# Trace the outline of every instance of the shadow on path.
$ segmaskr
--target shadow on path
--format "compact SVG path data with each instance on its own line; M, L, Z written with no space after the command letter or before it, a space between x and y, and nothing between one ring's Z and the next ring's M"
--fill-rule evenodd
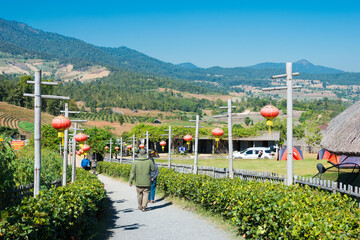
M170 206L174 203L171 202L167 202L167 203L161 205L149 207L146 209L150 210L154 210L159 209Z
M95 240L99 240L108 239L112 236L113 232L109 231L109 229L119 228L115 225L117 219L119 218L117 215L118 211L115 209L114 204L119 201L124 201L122 202L126 201L124 200L113 201L108 198L107 197L100 212L97 217L98 217L98 219L96 225L92 231L91 230L92 235L85 239Z
M141 224L141 225L137 223L134 223L134 224L119 226L116 228L123 228L125 230L136 230L140 228L140 227L147 226L143 224Z

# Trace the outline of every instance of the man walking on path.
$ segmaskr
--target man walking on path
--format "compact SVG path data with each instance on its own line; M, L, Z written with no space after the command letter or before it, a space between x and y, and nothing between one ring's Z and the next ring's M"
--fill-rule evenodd
M132 186L133 182L136 187L138 202L138 208L144 212L146 209L148 201L150 188L151 184L150 173L155 170L154 164L151 160L147 158L146 151L142 148L139 153L138 157L134 162L131 169L130 176L129 185Z

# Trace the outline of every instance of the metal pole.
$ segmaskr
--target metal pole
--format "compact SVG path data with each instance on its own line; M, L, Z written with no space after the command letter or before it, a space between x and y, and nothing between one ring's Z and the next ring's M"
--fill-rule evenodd
M229 154L229 176L230 178L234 178L233 167L233 149L232 132L232 106L231 99L228 99L228 136Z
M133 134L133 149L132 147L133 153L133 163L135 160L135 134Z
M195 140L195 148L194 165L194 169L193 173L196 174L197 174L198 166L198 141L199 135L198 137L199 133L199 115L196 115L196 123Z
M123 151L123 141L121 137L120 146L120 163L122 163Z
M68 151L68 130L67 128L64 132L64 147L63 164L63 171L62 186L66 186L67 178L67 169ZM65 103L65 117L69 117L69 112L68 103Z
M293 181L293 128L292 124L293 118L293 95L292 84L293 86L292 77L292 63L290 62L291 63L286 63L287 85L287 185L292 185Z
M147 130L146 133L146 142L147 154L147 158L149 158L149 134Z
M36 197L39 193L40 189L41 167L41 70L36 70L35 73L34 96L35 94L34 105L34 153L35 157L34 166L34 195L35 199Z
M72 144L73 145L72 148L73 155L72 162L72 174L71 183L74 183L76 179L76 153L75 155L76 149L76 142L75 137L77 133L77 129L78 123L76 122L75 121L74 132Z
M60 142L59 147L59 153L61 157L62 154L62 142Z
M168 153L169 151L168 156L168 167L170 170L171 166L171 126L169 126L169 142L168 146L169 144Z
M112 139L110 139L110 159L112 159Z

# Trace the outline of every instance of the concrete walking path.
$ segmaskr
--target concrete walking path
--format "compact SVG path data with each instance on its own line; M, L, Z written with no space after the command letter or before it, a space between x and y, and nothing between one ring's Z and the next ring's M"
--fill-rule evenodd
M131 187L128 184L104 175L98 175L98 178L105 184L105 188L110 201L111 212L106 221L107 222L104 231L98 237L104 239L117 239L136 240L140 239L163 240L205 240L234 239L232 235L218 228L212 223L204 219L193 213L181 209L175 206L170 202L163 199L159 199L153 204L148 204L149 211L145 212L140 211L137 207L136 189L135 186Z

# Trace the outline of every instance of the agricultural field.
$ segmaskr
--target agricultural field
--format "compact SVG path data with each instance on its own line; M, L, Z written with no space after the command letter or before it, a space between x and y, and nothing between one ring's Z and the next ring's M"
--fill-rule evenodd
M35 121L34 120L34 110L30 109L9 104L5 102L0 102L0 112L1 112L14 118L20 121L31 122ZM50 124L52 119L55 117L47 113L42 112L41 116L42 124Z

